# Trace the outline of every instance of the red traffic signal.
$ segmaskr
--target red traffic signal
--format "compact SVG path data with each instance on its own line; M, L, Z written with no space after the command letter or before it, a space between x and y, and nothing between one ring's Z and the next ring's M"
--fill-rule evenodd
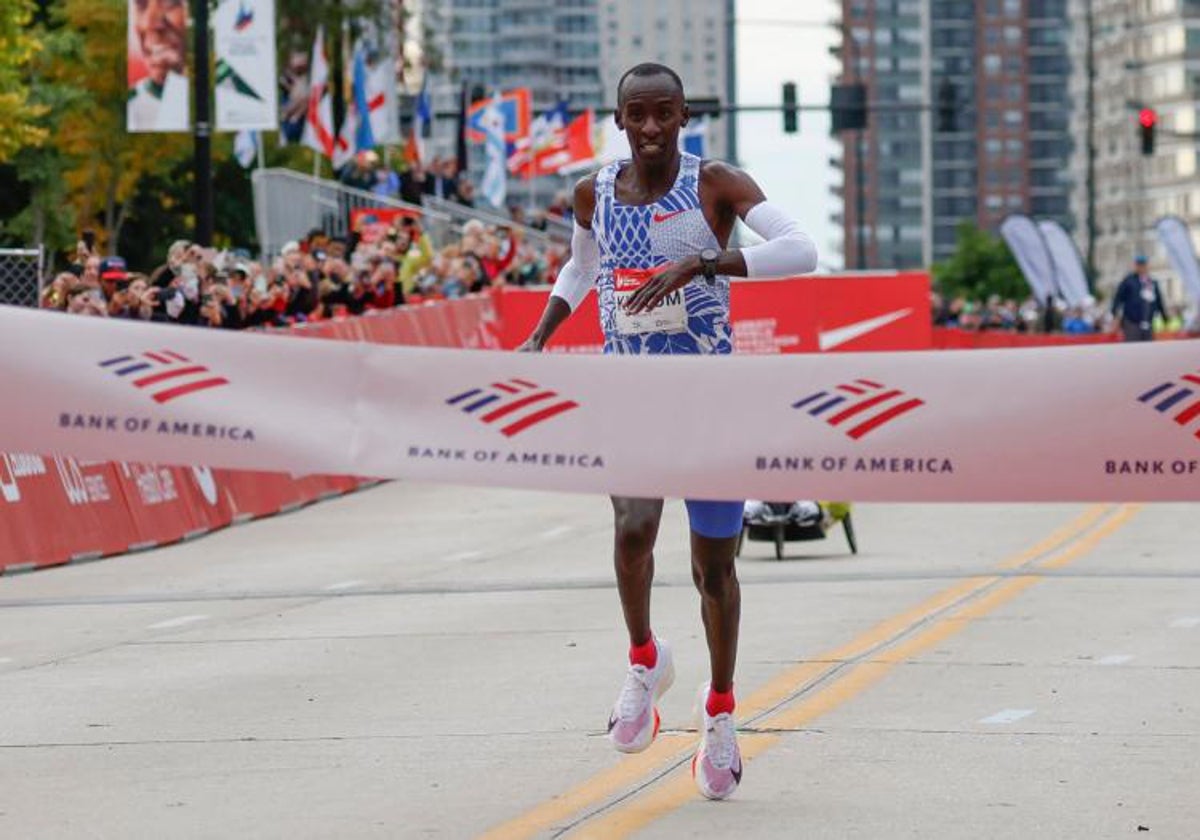
M1141 152L1143 156L1150 156L1154 154L1155 146L1155 135L1158 116L1155 110L1148 108L1143 108L1139 114L1140 137L1141 143Z

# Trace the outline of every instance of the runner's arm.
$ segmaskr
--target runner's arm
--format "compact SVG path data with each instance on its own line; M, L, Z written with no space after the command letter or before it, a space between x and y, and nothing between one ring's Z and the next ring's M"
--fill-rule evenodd
M574 195L575 219L571 257L561 269L542 316L530 337L517 350L523 352L536 352L541 351L557 329L579 305L593 286L600 269L599 251L591 225L595 199L594 176L578 181Z
M717 253L716 275L743 277L769 277L792 276L813 271L817 265L817 250L813 242L786 213L768 201L755 180L742 170L722 163L706 163L702 176L702 184L715 192L717 211L731 231L735 215L742 218L751 229L765 240L762 244L739 249L726 249ZM698 253L673 264L640 288L625 304L627 312L634 314L651 310L670 293L686 285L704 271Z

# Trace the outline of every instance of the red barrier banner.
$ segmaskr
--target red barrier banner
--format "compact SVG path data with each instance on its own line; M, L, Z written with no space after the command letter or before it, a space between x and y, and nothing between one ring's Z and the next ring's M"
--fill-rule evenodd
M357 233L362 241L369 244L377 242L384 238L390 228L397 226L403 218L413 218L419 220L421 216L420 212L403 208L356 208L350 210L350 228Z
M20 454L0 454L0 574L145 549L181 540L249 519L278 514L312 502L350 492L372 482L360 478L162 466L149 464L98 462ZM284 335L358 342L495 349L500 347L499 319L491 296L479 295L459 300L434 302L415 307L370 312L362 316L298 325Z
M780 280L737 280L732 285L731 314L738 353L767 354L843 351L921 350L931 348L930 278L926 273L852 275L837 277L805 277ZM550 289L501 288L496 295L503 347L513 349L527 338L542 314ZM594 292L560 328L546 349L552 352L601 352L603 347Z
M966 349L988 349L1105 344L1120 341L1119 336L1109 333L1077 334L1034 334L997 331L971 331L954 328L933 328L932 333L932 348L937 349L957 350Z

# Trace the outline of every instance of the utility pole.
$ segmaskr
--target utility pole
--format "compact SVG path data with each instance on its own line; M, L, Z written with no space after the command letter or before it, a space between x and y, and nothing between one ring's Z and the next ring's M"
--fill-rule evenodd
M212 170L210 90L209 0L194 0L193 5L195 67L194 72L194 95L195 111L194 134L194 181L195 243L207 247L212 245L214 227L213 181Z
M1085 0L1086 56L1086 143L1087 147L1086 164L1086 191L1087 269L1089 288L1094 290L1096 273L1095 262L1095 253L1097 233L1096 206L1096 152L1095 129L1096 125L1095 108L1095 80L1096 82L1094 0Z

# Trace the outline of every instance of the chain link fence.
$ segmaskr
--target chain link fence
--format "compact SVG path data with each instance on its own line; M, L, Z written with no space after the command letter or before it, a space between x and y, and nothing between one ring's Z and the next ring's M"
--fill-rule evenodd
M0 305L35 307L39 305L43 279L44 253L42 249L0 249Z

